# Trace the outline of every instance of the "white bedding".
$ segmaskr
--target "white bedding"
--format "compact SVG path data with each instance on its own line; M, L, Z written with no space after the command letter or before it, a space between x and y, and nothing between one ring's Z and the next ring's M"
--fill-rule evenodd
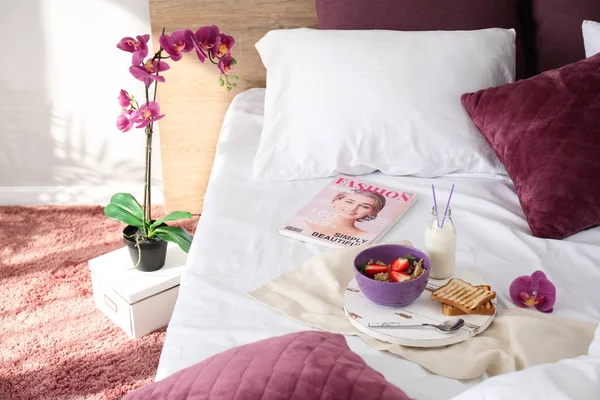
M262 128L264 89L254 89L237 95L226 115L204 204L204 209L188 259L188 271L183 275L178 301L169 327L156 378L158 380L231 347L282 334L310 329L252 300L245 293L304 262L307 258L328 249L279 236L276 231L294 212L324 186L331 178L276 183L252 182L251 177L252 165ZM600 319L600 227L582 232L561 241L534 238L530 233L511 181L461 176L433 179L387 176L374 172L367 179L419 193L422 199L385 236L384 241L410 239L418 248L423 246L423 230L429 216L431 183L435 183L438 198L447 196L451 184L457 184L452 201L452 212L458 235L457 265L474 271L492 284L498 293L499 310L512 306L507 291L513 278L542 269L558 288L554 314L597 323ZM450 398L474 385L478 381L458 381L433 375L416 365L386 353L374 350L357 338L348 338L349 346L364 358L369 365L383 373L388 380L406 391L409 396L422 400Z

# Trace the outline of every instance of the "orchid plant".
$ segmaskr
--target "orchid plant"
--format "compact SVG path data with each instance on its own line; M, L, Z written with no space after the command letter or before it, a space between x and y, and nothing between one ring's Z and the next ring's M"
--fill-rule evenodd
M151 161L153 126L155 122L163 118L156 96L159 82L166 82L162 73L170 69L170 65L165 60L176 62L182 59L183 54L194 51L201 64L208 60L218 68L220 75L218 83L228 91L237 86L233 81L240 78L228 74L237 63L230 53L235 42L233 37L220 32L216 25L201 27L194 32L189 29L177 30L168 35L163 31L159 40L160 48L153 56L148 57L149 50L148 43L150 35L123 38L117 45L119 49L133 54L129 71L133 77L142 82L145 88L145 98L141 104L122 88L117 99L122 108L116 122L117 128L123 132L127 132L134 127L138 129L144 129L146 140L144 192L143 205L128 193L116 193L103 211L108 218L139 228L134 240L139 250L139 243L145 240L158 238L178 244L183 251L188 252L193 237L183 228L167 226L164 222L190 218L192 213L176 211L156 221L151 218Z

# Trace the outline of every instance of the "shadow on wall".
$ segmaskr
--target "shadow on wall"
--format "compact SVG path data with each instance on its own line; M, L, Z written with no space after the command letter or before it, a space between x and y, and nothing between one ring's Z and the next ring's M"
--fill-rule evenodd
M90 188L103 193L102 187L132 183L140 187L143 179L143 149L135 149L131 158L110 157L109 135L103 140L96 134L99 130L91 116L76 110L81 100L74 98L65 100L65 94L81 88L84 75L65 77L65 73L57 75L62 67L61 61L73 68L80 64L85 65L86 61L65 59L61 51L46 48L78 25L67 22L61 26L53 6L66 7L62 3L42 0L22 0L18 2L1 2L0 7L0 33L4 37L12 37L20 31L19 40L8 40L4 49L10 56L8 62L0 64L0 120L2 124L0 131L0 203L16 203L9 200L21 196L18 204L95 202L89 195ZM127 0L121 3L129 8L132 13L148 9L144 1ZM95 29L92 24L87 32L78 32L85 36L90 35L93 44ZM67 87L61 88L66 83Z
M135 177L143 178L143 172L133 159L114 163L108 168L102 169L108 149L107 141L102 142L99 148L91 149L93 145L86 142L85 127L76 126L72 117L62 118L52 114L53 105L44 103L43 85L34 93L8 88L6 82L0 81L0 121L3 121L3 127L0 131L0 186L10 187L34 186L42 190L31 191L36 198L27 200L26 203L79 203L86 197L87 188L109 185L114 178L115 169ZM61 137L60 141L53 138L57 133ZM67 187L67 190L58 189Z
M42 83L34 93L9 87L8 82L0 81L0 118L3 122L3 126L0 132L2 146L0 146L0 186L18 186L22 185L20 177L33 173L41 182L49 182L52 178L52 171L50 166L43 162L47 157L52 155L54 144L50 134L49 124L50 118L50 109L44 102L44 87ZM44 77L36 77L36 81L41 81Z

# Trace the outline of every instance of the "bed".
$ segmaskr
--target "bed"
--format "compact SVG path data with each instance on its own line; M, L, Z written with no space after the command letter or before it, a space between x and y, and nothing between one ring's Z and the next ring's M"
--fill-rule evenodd
M188 256L188 268L181 281L179 296L167 333L155 380L177 386L178 372L231 348L269 338L312 329L248 297L248 293L329 249L278 235L279 228L330 181L333 170L419 194L420 199L384 237L382 242L410 241L418 248L424 248L424 230L431 212L431 184L435 184L438 199L447 197L453 184L452 214L457 233L457 267L470 269L498 289L498 312L515 306L507 291L514 278L542 270L556 286L558 299L552 314L597 324L600 319L600 179L599 98L591 86L600 86L600 55L585 54L581 32L583 19L600 20L600 3L596 0L435 0L418 2L395 0L251 0L218 2L191 0L173 7L170 0L153 0L153 32L196 27L199 21L214 24L236 38L235 56L241 85L224 98L208 86L209 75L199 74L194 56L187 58L187 75L167 87L171 94L159 99L179 128L164 126L168 155L180 165L175 174L165 167L165 182L179 179L180 190L200 200L197 183L205 180L198 169L188 168L210 159L211 146L202 141L201 151L190 151L213 127L221 126L199 224ZM399 357L373 349L357 337L346 337L349 347L389 381L416 399L446 399L497 380L507 388L518 386L525 390L516 396L486 397L480 393L468 398L527 398L528 379L536 379L567 400L569 388L600 385L599 327L587 367L570 358L551 371L536 367L498 377L462 381L441 377ZM198 202L167 201L181 209L200 210ZM401 164L396 154L404 154L412 163ZM559 73L543 72L560 67Z
M238 94L231 104L224 119L204 204L204 208L188 258L188 269L182 278L179 297L168 330L156 378L160 380L226 349L274 336L310 329L264 306L247 296L248 292L327 249L280 236L276 233L289 217L325 185L331 178L299 180L287 182L256 182L251 178L252 166L259 142L263 123L265 89L251 89ZM457 188L452 201L454 221L458 233L457 265L472 270L497 287L508 287L513 278L541 268L556 285L559 298L554 314L596 323L600 320L600 292L597 285L600 280L600 228L589 229L562 240L538 239L531 234L512 182L506 177L483 178L462 174L433 179L391 176L376 172L366 176L369 180L418 192L423 198L385 235L384 242L408 239L417 247L423 246L423 231L432 205L427 199L433 182L441 195L446 195L453 183ZM458 381L434 375L420 367L395 356L372 349L358 338L347 338L350 348L392 383L402 388L409 396L420 399L452 398L480 381ZM506 294L499 292L499 310L514 306Z

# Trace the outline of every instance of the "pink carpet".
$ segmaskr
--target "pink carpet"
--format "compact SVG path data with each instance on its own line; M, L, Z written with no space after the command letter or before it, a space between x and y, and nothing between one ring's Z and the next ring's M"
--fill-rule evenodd
M164 328L138 340L129 338L94 306L87 260L123 246L121 233L123 225L107 219L99 206L33 206L29 207L0 207L0 399L119 399L127 392L153 381L165 335ZM182 225L190 230L195 228L197 222L196 218Z

